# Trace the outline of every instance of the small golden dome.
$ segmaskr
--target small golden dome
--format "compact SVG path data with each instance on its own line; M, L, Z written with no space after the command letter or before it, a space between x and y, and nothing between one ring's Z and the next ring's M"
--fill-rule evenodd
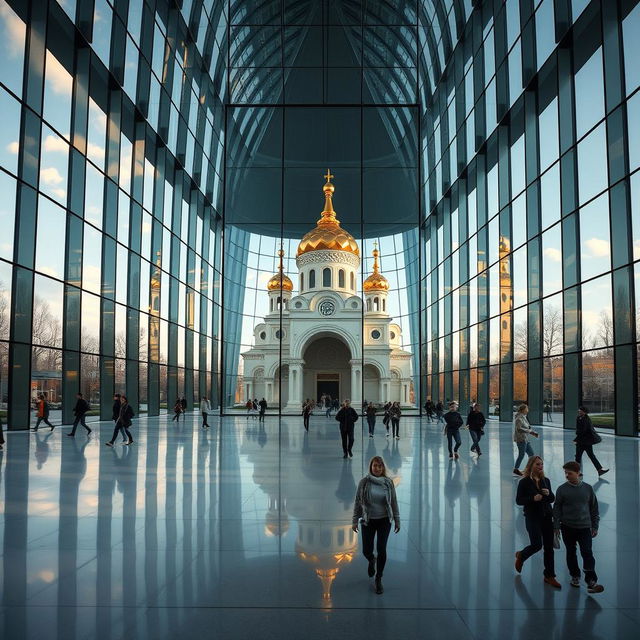
M379 254L376 243L373 252L374 259L373 272L363 283L363 289L365 292L376 291L389 291L389 284L387 279L380 273L378 260Z
M325 207L321 214L321 218L317 221L317 226L303 237L298 247L297 253L298 257L308 252L322 250L337 250L349 252L359 256L359 248L353 236L345 230L341 228L332 205L332 197L336 187L330 182L332 176L329 171L324 177L328 179L323 188L325 195Z
M283 273L283 260L284 252L281 248L278 253L280 259L280 263L278 273L274 274L269 280L267 284L267 291L277 291L281 290L286 291L293 291L293 283L287 275Z

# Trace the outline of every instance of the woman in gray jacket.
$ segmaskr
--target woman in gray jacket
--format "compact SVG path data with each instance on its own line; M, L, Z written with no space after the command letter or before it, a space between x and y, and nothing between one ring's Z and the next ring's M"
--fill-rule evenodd
M394 482L387 476L384 460L379 456L374 456L370 461L368 474L359 483L356 494L353 513L352 528L357 534L359 522L362 522L362 533L363 555L368 559L368 572L369 578L375 576L375 589L377 594L383 594L383 589L381 580L386 562L386 547L391 528L391 522L394 521L394 530L397 534L400 529L400 520ZM377 559L373 552L374 539L377 534Z
M523 476L519 468L526 452L529 458L535 454L529 440L529 436L538 437L539 434L530 427L527 416L529 410L527 404L521 404L518 408L517 412L514 416L514 434L513 439L518 449L518 454L513 471L514 475Z

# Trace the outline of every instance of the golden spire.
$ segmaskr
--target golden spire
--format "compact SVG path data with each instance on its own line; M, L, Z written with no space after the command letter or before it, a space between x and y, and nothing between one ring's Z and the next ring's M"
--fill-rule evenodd
M281 245L279 252L278 250L279 264L278 273L273 275L267 283L267 289L270 291L282 290L287 291L293 291L293 284L289 277L283 272L283 262L284 252Z
M316 223L316 227L305 235L299 245L297 253L298 257L307 252L319 250L340 250L350 252L359 256L359 248L353 236L340 227L340 223L333 208L332 197L335 191L335 186L330 180L334 177L328 169L325 175L326 182L323 186L325 197L325 205L320 218Z
M389 284L386 278L380 273L379 260L379 252L377 244L377 240L374 243L374 248L372 253L374 258L373 273L363 282L363 291L389 291Z

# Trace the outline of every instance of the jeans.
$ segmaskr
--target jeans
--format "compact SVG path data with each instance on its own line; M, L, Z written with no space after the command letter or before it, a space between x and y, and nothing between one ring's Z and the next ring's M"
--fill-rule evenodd
M376 577L381 579L386 562L386 547L391 528L391 523L388 518L382 518L380 519L370 519L367 524L362 524L363 555L370 561L374 558L373 550L374 542L374 538L377 533L377 546Z
M327 406L329 407L326 407L326 411L325 414L328 419L331 415L331 410L332 410L331 406Z
M308 432L309 426L309 415L311 414L303 414L303 422L305 430L307 430Z
M527 440L522 442L516 442L518 450L518 456L515 462L514 469L518 469L526 453L528 457L534 456L534 452L531 445Z
M79 423L86 429L89 434L92 430L86 425L85 418L85 414L77 415L74 421L72 430L71 435L75 435L76 430Z
M265 415L265 411L267 410L261 410L259 414L259 421L265 422L264 421Z
M34 430L37 431L41 422L43 422L52 429L54 428L54 424L53 426L49 421L47 417L38 417L37 420Z
M473 443L471 447L471 451L475 451L479 453L480 452L479 443L480 440L483 434L479 431L471 430L471 428L469 432Z
M374 435L374 430L376 422L376 417L374 416L368 416L367 418L369 433L369 435Z
M392 436L395 437L399 437L399 418L391 418L392 430Z
M449 455L451 455L456 452L457 452L461 445L461 439L459 429L452 429L454 430L447 429L446 434L447 438ZM456 443L455 448L452 449L452 442L454 439Z
M340 426L340 430L343 450L344 454L352 453L351 452L354 442L354 427L352 424L350 427L346 427Z
M537 516L525 516L525 523L528 534L529 534L530 544L521 550L521 558L523 562L543 548L544 577L555 577L554 564L553 533L553 520L551 514L541 517Z
M583 453L586 453L592 462L594 466L598 471L603 468L601 464L595 455L593 451L593 445L584 445L576 444L576 453L575 458L576 462L581 463Z
M208 413L204 412L203 411L202 416L203 422L202 427L209 427L208 420Z
M580 577L581 573L578 564L576 550L576 544L580 546L580 551L583 561L584 576L587 584L594 582L597 583L597 576L595 572L595 559L592 552L592 537L590 528L584 528L578 529L562 525L561 530L563 539L566 549L566 559L569 572L572 577Z
M125 433L128 438L128 442L133 442L132 435L127 426L122 425L121 421L117 421L115 425L114 431L112 437L113 438L109 441L113 444L117 438L119 431L123 437L125 437Z

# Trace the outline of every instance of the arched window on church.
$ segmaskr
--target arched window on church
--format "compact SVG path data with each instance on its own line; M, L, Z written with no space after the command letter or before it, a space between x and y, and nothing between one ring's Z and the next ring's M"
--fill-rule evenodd
M379 302L379 298L377 297L375 297L373 301L373 308L376 312L380 310Z
M309 287L310 289L314 289L316 285L315 282L315 271L313 268L309 273Z
M303 292L304 290L304 273L301 273L300 276L300 291Z
M369 297L367 300L367 311L371 311L371 300Z
M355 279L354 274L352 271L350 274L350 280L351 290L354 291L355 291Z
M323 287L330 287L332 286L331 269L329 268L324 268L323 271Z
M340 269L338 273L338 287L341 288L345 288L345 273L343 269Z

